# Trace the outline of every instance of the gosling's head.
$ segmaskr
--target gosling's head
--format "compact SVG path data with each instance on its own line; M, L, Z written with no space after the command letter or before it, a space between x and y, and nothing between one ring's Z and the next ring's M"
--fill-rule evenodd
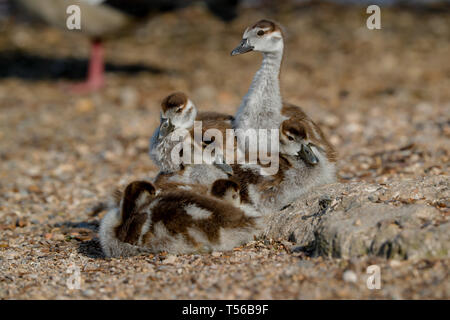
M226 179L218 179L212 184L211 191L211 195L226 201L238 207L241 203L240 192L240 187L238 183L232 180Z
M284 45L283 42L283 35L282 28L276 22L264 19L259 21L252 26L247 28L244 33L242 41L231 53L232 56L252 51L258 51L266 54L271 53L282 53Z
M148 223L149 216L148 213L148 205L154 200L156 192L155 188L151 183L144 181L134 181L127 186L124 192L115 192L114 197L118 203L116 208L112 208L104 217L100 225L99 236L101 245L104 253L107 257L135 255L141 251L137 246L141 244L144 228Z
M292 118L282 122L280 129L280 153L282 154L299 157L301 159L306 163L310 165L315 165L319 162L319 158L316 155L313 149L317 150L315 145L310 142L309 136L312 131L311 124L306 120L296 118Z
M129 184L123 193L120 205L120 217L121 223L116 227L115 231L118 239L124 242L132 244L137 244L141 236L141 230L148 217L147 214L147 208L149 203L153 200L156 193L156 189L150 182L144 181L134 181Z
M164 136L166 135L175 129L182 128L187 129L191 128L194 124L195 119L197 114L197 110L194 104L184 93L180 92L176 92L171 94L164 99L161 104L161 115L160 132L160 136Z

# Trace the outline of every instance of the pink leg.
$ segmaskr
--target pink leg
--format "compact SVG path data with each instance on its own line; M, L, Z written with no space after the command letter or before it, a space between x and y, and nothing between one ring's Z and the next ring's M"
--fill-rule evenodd
M96 40L92 42L91 53L89 64L88 75L86 82L75 85L71 87L71 91L78 93L84 93L98 90L104 86L104 49L103 45L100 40Z

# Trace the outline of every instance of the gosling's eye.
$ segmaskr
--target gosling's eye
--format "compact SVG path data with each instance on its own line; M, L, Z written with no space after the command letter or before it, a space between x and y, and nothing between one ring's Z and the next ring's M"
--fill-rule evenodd
M238 198L237 197L237 195L235 194L231 197L234 199Z
M293 141L295 139L291 136L288 136L289 141Z
M257 33L258 36L260 36L264 35L265 32L263 30L259 30Z

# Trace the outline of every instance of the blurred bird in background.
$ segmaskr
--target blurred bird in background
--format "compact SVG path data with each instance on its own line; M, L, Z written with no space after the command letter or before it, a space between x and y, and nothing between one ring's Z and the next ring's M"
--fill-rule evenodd
M81 32L90 37L92 44L86 81L72 87L72 91L80 93L98 90L104 86L104 52L103 41L108 38L117 37L138 24L158 14L183 8L195 3L204 3L211 13L227 23L236 17L239 0L74 0L70 1L64 0L14 0L8 4L13 4L16 10L21 10L47 23L52 26L67 30L67 7L71 5L78 5L81 12ZM7 16L8 1L0 0L0 16Z

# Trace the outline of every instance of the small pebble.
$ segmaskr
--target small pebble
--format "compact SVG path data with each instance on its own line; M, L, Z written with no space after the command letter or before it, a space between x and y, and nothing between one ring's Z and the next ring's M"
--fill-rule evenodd
M355 283L357 280L357 275L354 271L350 270L346 270L343 274L343 280L346 282L350 282Z
M391 260L389 264L390 264L391 267L396 268L400 266L401 266L402 263L400 261L396 260Z
M161 262L164 264L174 264L176 262L177 258L177 257L173 255L169 255Z
M95 295L95 291L91 289L86 289L88 290L84 290L81 292L83 296L90 297L94 296Z

